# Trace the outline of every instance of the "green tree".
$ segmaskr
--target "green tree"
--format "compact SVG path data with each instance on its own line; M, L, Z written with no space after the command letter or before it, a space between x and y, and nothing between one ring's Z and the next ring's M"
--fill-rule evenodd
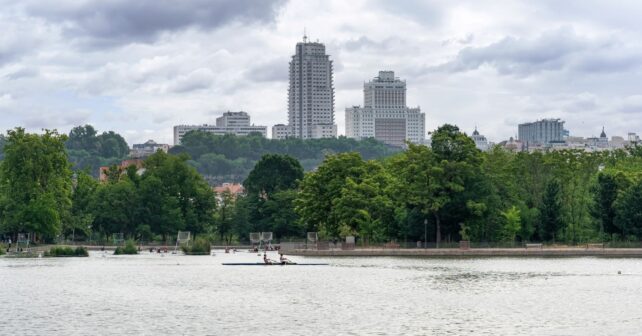
M614 221L615 225L619 228L623 238L626 239L631 235L635 236L638 239L642 239L642 178L625 190L615 202L616 214Z
M303 178L303 169L298 161L294 158L288 155L270 154L266 154L259 160L254 168L243 183L246 189L249 194L256 194L268 198L275 192L282 190L293 189L297 186L298 181Z
M517 207L513 206L500 214L504 217L504 222L502 234L503 240L509 242L514 242L517 234L521 229L521 216L520 211Z
M99 184L95 179L84 171L80 171L76 175L75 181L72 194L72 199L71 216L69 225L65 227L64 234L67 235L72 234L74 237L80 235L88 236L91 232L92 225L94 218L91 207L94 194L98 188Z
M560 182L553 178L547 185L542 204L541 216L542 226L541 228L542 232L541 237L545 240L549 241L550 240L555 241L558 232L563 228L562 207L560 200Z
M336 212L332 212L334 205L332 201L339 198L348 178L358 183L365 174L365 163L357 153L343 153L327 156L323 163L316 171L307 173L301 182L300 193L295 202L295 209L301 218L308 231L319 231L321 235L331 238L340 237L341 219Z
M166 216L166 221L170 221L194 234L211 231L214 225L214 218L216 206L215 194L200 174L192 167L187 164L188 156L184 155L175 156L159 151L148 158L144 163L145 171L142 176L142 181L152 177L157 178L161 183L157 192L163 195L163 201L167 209L173 209ZM173 211L180 211L180 220L176 219L176 215Z
M599 173L597 177L597 182L593 190L594 194L594 200L593 215L600 220L600 231L612 237L613 234L621 232L615 224L616 211L615 204L618 194L618 186L616 177L613 174Z
M216 228L220 236L220 239L225 242L229 245L232 241L234 231L233 230L234 219L235 201L234 195L232 195L230 191L227 190L220 194L220 200L219 205L217 209L215 218Z
M42 238L51 239L61 233L63 222L69 219L71 204L72 175L64 146L67 137L59 134L55 131L45 130L43 134L30 134L20 127L9 131L4 149L5 156L0 168L1 179L0 186L2 193L1 207L2 211L2 231L14 234L20 232L31 232Z

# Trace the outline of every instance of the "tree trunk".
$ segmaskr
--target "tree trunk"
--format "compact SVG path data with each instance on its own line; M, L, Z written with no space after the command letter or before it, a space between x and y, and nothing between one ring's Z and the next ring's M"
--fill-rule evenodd
M441 233L440 222L440 218L438 214L435 214L434 217L435 217L436 229L436 247L439 248L439 245L441 241Z

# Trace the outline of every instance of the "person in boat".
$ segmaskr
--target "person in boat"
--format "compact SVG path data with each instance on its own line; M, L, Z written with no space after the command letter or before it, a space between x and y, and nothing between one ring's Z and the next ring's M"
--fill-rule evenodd
M280 255L280 262L283 264L290 264L291 262L290 260L283 256L285 255L281 254Z
M271 264L270 260L267 257L266 251L265 253L264 251L263 259L265 264Z

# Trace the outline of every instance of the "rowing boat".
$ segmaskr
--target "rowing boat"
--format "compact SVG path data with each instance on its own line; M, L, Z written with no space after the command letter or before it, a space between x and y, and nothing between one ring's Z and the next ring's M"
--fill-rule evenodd
M273 263L269 264L263 263L222 263L222 265L229 266L287 266L326 266L330 264L324 263Z

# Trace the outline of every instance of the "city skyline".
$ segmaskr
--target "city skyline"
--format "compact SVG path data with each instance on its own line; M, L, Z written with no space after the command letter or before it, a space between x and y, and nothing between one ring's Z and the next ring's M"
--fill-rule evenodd
M212 3L187 1L178 8L170 4L156 7L152 1L141 1L134 12L126 2L59 2L56 6L28 1L17 3L1 2L0 29L10 33L0 38L0 130L22 125L28 129L55 128L66 134L74 125L89 123L101 131L114 130L123 134L129 143L141 143L151 138L161 143L172 143L172 125L212 123L224 110L248 111L257 125L287 124L288 62L306 27L310 40L323 42L334 64L335 120L340 134L345 134L343 110L362 100L362 85L378 70L391 69L408 81L408 106L419 106L426 115L427 132L444 123L456 124L470 135L475 126L492 141L496 142L517 134L517 124L545 118L562 118L573 136L597 136L605 125L609 135L624 135L642 130L642 96L639 91L642 46L636 16L642 4L621 2L619 6L599 2L571 1L562 4L521 2L497 3L460 2L457 6L435 3L405 1L392 5L380 1L358 2L266 2L236 1ZM141 13L164 19L145 20ZM113 20L119 25L104 24Z

